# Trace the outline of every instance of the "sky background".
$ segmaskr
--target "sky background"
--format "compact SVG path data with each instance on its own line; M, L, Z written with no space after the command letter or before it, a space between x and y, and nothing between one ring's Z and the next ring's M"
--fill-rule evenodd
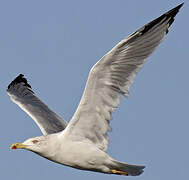
M189 145L188 141L189 133L189 86L188 79L189 75L188 44L188 36L189 28L188 19L189 5L187 1L177 16L167 37L148 60L132 86L129 100L123 97L119 108L113 115L111 123L113 130L109 135L111 140L108 153L117 160L133 164L146 165L145 171L141 176L133 177L116 176L78 170L53 163L31 152L22 150L10 150L9 146L15 142L21 142L28 138L41 135L39 128L34 123L21 109L11 102L6 93L7 86L19 73L23 73L27 78L37 96L47 104L50 108L69 121L76 109L81 97L90 68L106 53L121 40L145 24L181 3L179 0L152 0L98 0L94 1L86 0L53 0L7 0L0 2L0 96L1 117L0 136L1 141L0 150L1 157L0 166L0 179L28 180L41 179L51 180L74 179L82 180L87 179L94 180L98 179L109 180L134 179L147 180L176 180L180 179L185 180L189 179Z

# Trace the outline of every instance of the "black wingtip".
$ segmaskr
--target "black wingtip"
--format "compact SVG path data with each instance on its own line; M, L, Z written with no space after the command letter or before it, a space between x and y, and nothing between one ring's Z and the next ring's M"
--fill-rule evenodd
M172 9L166 13L165 12L165 16L170 17L171 17L170 21L169 22L169 26L174 22L174 18L179 11L179 10L184 4L185 3L181 3L181 4Z
M179 11L179 10L183 5L185 3L181 3L181 4L170 10L162 15L158 18L154 20L146 25L145 26L143 30L142 29L141 34L143 34L149 31L152 27L161 22L162 23L166 21L168 19L169 19L168 24L168 26L169 28L174 21L174 19L176 15ZM167 32L168 34L168 29Z
M27 80L24 76L23 74L19 74L8 86L8 87L7 91L11 86L13 86L20 83L25 83L23 85L29 88L31 92L32 87L31 89L30 83L29 85L27 81Z
M184 2L182 3L176 7L176 8L180 9L184 4Z
M177 12L174 14L177 14L179 10L184 4L184 2L174 8L167 12L166 14L168 14L172 12Z

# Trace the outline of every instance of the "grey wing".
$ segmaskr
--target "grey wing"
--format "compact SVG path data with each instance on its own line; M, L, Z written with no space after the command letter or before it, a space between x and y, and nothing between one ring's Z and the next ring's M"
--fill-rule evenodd
M119 43L99 61L94 65L90 72L83 96L77 109L66 129L64 133L70 136L76 140L88 140L95 144L99 148L104 151L106 151L108 144L108 138L107 133L110 129L109 122L111 119L111 114L118 106L120 102L120 94L127 96L129 96L129 89L134 80L136 75L143 65L147 58L154 50L160 43L168 32L168 30L180 8L182 4L177 7L164 14L158 18L144 26L131 35L126 39L123 40Z
M64 120L62 118L52 111L37 97L35 95L23 74L21 74L13 80L9 85L7 89L7 92L10 97L11 100L15 103L31 117L36 123L37 124L44 135L49 134L55 133L64 130L68 123Z

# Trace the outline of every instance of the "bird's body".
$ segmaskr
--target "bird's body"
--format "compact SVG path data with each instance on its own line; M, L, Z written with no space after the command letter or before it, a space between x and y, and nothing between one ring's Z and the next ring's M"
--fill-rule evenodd
M43 134L42 136L31 138L21 143L16 143L11 146L11 149L23 148L34 152L54 162L82 170L87 170L100 172L109 174L128 175L134 176L139 175L143 172L144 166L140 166L132 165L116 161L106 153L109 141L107 132L111 130L111 129L109 124L112 112L117 108L120 102L120 94L129 97L129 89L139 71L142 67L148 56L151 54L164 38L173 22L176 15L183 4L181 4L153 21L144 26L119 43L100 60L91 69L83 95L79 105L74 115L69 123L68 123L55 113L48 108L34 93L24 76L21 74L10 83L7 90L8 94L13 102L14 102L21 108L37 123Z
M74 141L70 139L65 136L58 133L57 135L56 133L56 139L58 139L59 143L56 143L60 145L59 146L53 145L53 139L52 141L52 145L50 151L52 152L48 154L43 154L41 155L49 159L58 163L77 168L81 169L99 171L106 172L110 171L106 166L107 163L108 165L111 161L111 159L109 155L95 146L94 145L94 144L87 140L81 141ZM58 147L59 151L57 153L56 150ZM93 156L90 155L93 154Z
M43 157L60 164L83 170L86 170L99 172L112 174L112 173L116 174L130 175L138 175L142 173L144 166L138 166L126 164L118 162L111 157L105 152L100 149L87 139L85 139L78 141L77 138L69 137L69 135L66 135L66 129L62 132L50 134L29 139L24 142L25 147L20 147L34 152L38 154ZM128 170L129 168L130 173L128 174L122 169ZM15 143L12 147L14 150ZM32 146L34 142L35 146ZM124 164L124 168L120 166L123 166ZM121 169L119 169L119 165L120 167Z

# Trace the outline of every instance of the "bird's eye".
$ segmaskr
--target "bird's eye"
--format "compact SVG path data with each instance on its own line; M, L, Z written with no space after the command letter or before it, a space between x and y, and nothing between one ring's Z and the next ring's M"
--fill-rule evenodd
M38 140L33 140L31 141L35 144L38 143Z

